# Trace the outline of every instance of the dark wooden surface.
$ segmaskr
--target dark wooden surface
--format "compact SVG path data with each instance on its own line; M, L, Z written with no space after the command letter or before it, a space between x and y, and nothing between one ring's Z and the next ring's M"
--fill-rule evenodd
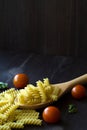
M35 84L35 83L37 80L41 80L44 78L48 77L50 81L50 83L58 83L67 81L77 77L83 74L87 73L87 58L82 58L78 59L69 57L61 56L51 56L37 55L33 53L30 54L26 53L19 53L4 51L0 52L0 81L7 82L9 87L9 88L14 87L13 84L13 77L18 73L25 73L29 76L30 82L30 83ZM87 130L87 96L82 100L77 100L73 99L70 93L68 93L65 95L58 101L51 105L57 106L61 111L61 119L59 123L55 124L48 124L43 121L42 124L42 126L30 126L32 125L25 126L23 130L65 130ZM68 105L72 103L76 105L78 109L78 112L74 114L69 114L68 111ZM42 113L43 109L39 109L40 115L42 115ZM85 84L86 89L87 88L87 84ZM42 120L42 116L40 116L41 118Z
M35 52L45 54L57 55L76 56L83 56L87 54L87 35L87 17L86 19L87 13L87 2L86 0L80 1L82 0L59 0L61 1L55 0L0 0L0 49L7 50L19 50L31 52Z

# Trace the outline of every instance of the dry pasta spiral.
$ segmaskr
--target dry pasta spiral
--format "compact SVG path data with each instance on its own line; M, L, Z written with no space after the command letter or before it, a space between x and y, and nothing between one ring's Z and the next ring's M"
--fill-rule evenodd
M39 80L39 81L36 82L36 86L35 86L31 84L27 85L24 89L20 90L20 91L17 96L18 103L21 104L28 104L28 105L41 103L46 102L50 100L56 101L58 99L58 95L60 91L58 87L55 91L55 89L50 83L48 78L47 78L43 80L43 82Z

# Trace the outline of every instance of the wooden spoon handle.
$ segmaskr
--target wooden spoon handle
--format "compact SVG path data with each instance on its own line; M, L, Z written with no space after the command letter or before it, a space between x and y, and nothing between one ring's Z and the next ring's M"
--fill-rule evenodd
M69 81L63 83L55 84L53 86L63 89L63 91L68 90L66 89L70 89L74 86L78 84L83 84L87 83L87 74L85 74L83 75Z
M83 84L87 83L87 74L85 74L81 76L67 82L64 83L68 85L70 86L73 86L79 84Z

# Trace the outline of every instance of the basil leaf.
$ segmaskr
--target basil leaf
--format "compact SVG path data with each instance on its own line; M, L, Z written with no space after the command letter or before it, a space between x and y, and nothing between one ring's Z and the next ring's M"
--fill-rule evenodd
M8 88L8 84L3 82L0 82L0 89L7 89Z
M77 111L77 107L73 104L69 104L68 107L68 112L71 113L76 113Z

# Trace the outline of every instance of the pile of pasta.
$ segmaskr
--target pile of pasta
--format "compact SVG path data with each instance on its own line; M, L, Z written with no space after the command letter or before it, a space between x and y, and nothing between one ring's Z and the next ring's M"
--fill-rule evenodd
M58 88L56 89L51 85L48 78L46 78L42 80L44 81L40 81L40 80L36 82L36 86L32 85L33 84L28 84L24 89L20 89L18 90L14 88L11 88L1 93L0 94L0 130L11 130L11 128L24 128L25 125L40 125L42 124L42 120L39 117L39 112L35 111L37 110L23 109L19 109L19 105L22 104L28 104L28 105L41 103L46 102L50 100L56 101L58 98L58 94L60 90ZM17 102L15 102L15 99L17 99Z
M18 109L19 107L20 106L16 103L14 101L19 91L14 89L15 88L10 88L12 89L9 89L1 93L0 94L0 130L11 130L13 128L19 129L20 128L24 128L25 125L40 125L42 124L42 120L40 119L39 118L39 112L35 111L37 110L23 109Z
M19 104L34 105L32 104L44 103L48 101L57 101L58 99L58 95L60 91L60 90L57 86L56 88L51 85L48 78L44 78L46 79L43 79L43 81L39 80L36 82L36 86L32 85L33 84L29 84L23 89L19 90L19 93L17 95L17 100Z

